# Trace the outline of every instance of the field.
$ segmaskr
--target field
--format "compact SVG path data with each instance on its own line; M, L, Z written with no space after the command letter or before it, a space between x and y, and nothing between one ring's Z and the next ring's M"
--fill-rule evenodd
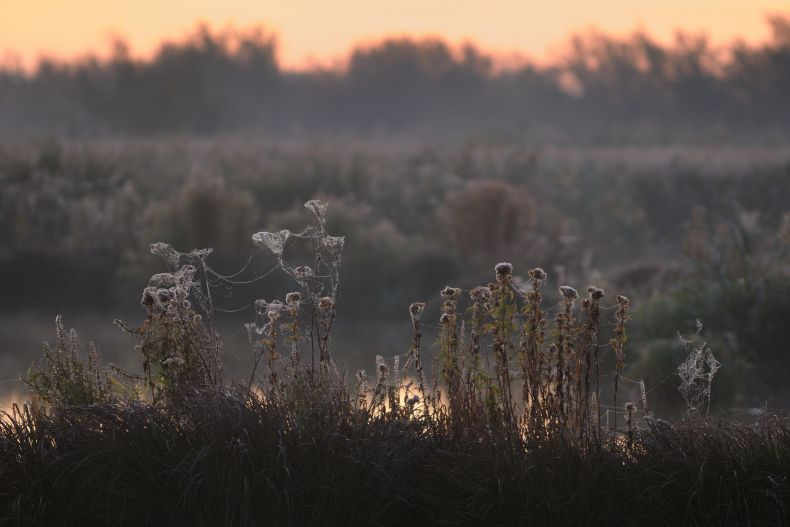
M758 234L787 228L780 208L750 221L745 203L740 225L719 226L711 238L706 210L716 211L716 193L678 222L686 259L641 271L624 296L608 289L629 281L600 281L608 286L573 289L565 280L604 279L591 263L546 257L548 270L474 261L472 242L484 244L488 255L519 242L537 252L545 213L563 214L559 205L587 207L600 223L623 221L624 205L595 206L634 193L572 196L559 191L556 210L540 193L554 190L536 167L531 179L481 178L471 169L442 204L432 205L438 247L408 243L410 218L338 199L331 203L314 199L270 214L282 227L246 235L251 255L239 271L220 271L224 256L202 248L181 252L168 243L151 243L148 250L159 264L142 291L143 322L115 322L130 341L126 359L136 356L137 368L102 363L92 344L86 344L57 317L54 342L22 378L31 392L30 402L10 407L0 430L0 490L7 523L230 525L283 524L395 524L405 522L448 524L756 524L779 525L787 522L790 420L772 407L749 409L741 416L724 406L765 381L725 372L738 360L749 361L744 347L722 348L699 319L675 344L675 354L655 357L672 336L654 337L687 302L692 309L716 299L706 315L720 323L731 320L722 301L747 302L743 310L778 309L759 325L785 305L765 284L786 281L786 247L765 242ZM200 217L206 213L247 217L242 179L209 181L210 192L172 190L153 206L169 215L187 212L184 235L196 245L208 236L242 255L242 240L200 230ZM392 266L393 280L379 281L397 250L436 251L434 284L464 282L464 289L449 286L401 306L403 332L396 338L376 326L410 290L404 283L414 271ZM733 173L687 175L719 189L739 188L747 170L750 184L783 175L782 163L775 166L729 166ZM344 308L354 317L347 330L370 342L363 367L353 372L332 332ZM246 332L246 352L226 348L218 331L222 317L235 319ZM67 148L51 159L50 174L109 153ZM150 264L124 252L129 267L110 286L119 292ZM69 254L69 237L82 235L79 222L62 225L64 237L45 249ZM566 225L589 237L576 254L593 250L599 233L589 224ZM649 181L632 166L623 174L610 176L612 186ZM118 241L112 228L131 229L103 215L106 237L88 236L92 243ZM99 281L68 293L74 302L107 302L90 294ZM603 271L627 267L615 249L599 257ZM648 232L643 246L626 239L646 259L659 256ZM701 304L684 295L704 278L713 282L700 290ZM247 366L227 374L224 357L229 353ZM632 309L632 291L647 297L645 309ZM751 370L767 376L776 363ZM749 319L729 329L751 331ZM558 173L583 181L584 171ZM321 181L344 182L343 171ZM353 233L369 245L354 248ZM353 217L354 210L364 210L366 222ZM485 151L486 163L502 151ZM354 219L336 223L333 213ZM775 275L749 274L759 267ZM208 225L244 225L222 220ZM78 258L85 246L70 247ZM347 237L334 226L349 226ZM94 185L104 176L92 171Z
M615 38L595 31L573 37L550 62L497 65L497 57L469 44L455 48L438 38L390 38L355 47L341 65L290 70L279 64L276 39L266 31L200 28L181 41L165 42L147 58L133 56L120 40L106 56L42 60L33 70L0 63L0 525L790 525L790 394L787 325L790 315L790 17L773 14L766 40L714 45L703 35L679 33L671 43L657 41L643 31Z
M140 319L136 301L141 285L162 266L147 250L150 242L165 241L182 251L212 246L211 264L221 275L231 275L250 262L239 281L259 278L249 285L220 284L214 296L217 326L231 348L225 358L234 376L247 368L243 323L252 319L255 298L282 298L289 286L270 272L275 262L250 244L249 234L262 228L299 230L305 200L320 198L333 203L328 227L347 236L340 303L343 316L336 330L339 357L352 369L367 367L375 354L393 356L409 346L404 306L434 297L447 284L468 288L489 281L492 262L509 261L516 267L516 280L526 280L525 270L539 265L548 271L551 290L569 283L582 290L591 283L636 299L627 374L656 387L654 407L666 416L676 415L683 403L674 387L661 381L672 374L684 355L676 335L696 332L696 319L704 323L703 333L725 365L712 403L716 409L787 408L790 397L782 374L788 363L782 338L784 321L790 315L788 267L788 221L790 148L755 146L571 148L478 144L428 147L338 143L311 147L240 139L186 140L6 143L0 150L2 248L0 275L4 301L0 337L8 351L3 357L7 379L28 368L58 313L94 341L107 361L139 369L129 338L111 326L113 317ZM439 320L438 303L428 302L429 317Z

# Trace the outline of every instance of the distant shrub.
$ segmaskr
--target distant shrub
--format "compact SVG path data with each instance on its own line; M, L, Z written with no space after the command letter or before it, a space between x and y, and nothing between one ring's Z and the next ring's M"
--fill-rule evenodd
M750 226L746 217L735 222L713 221L702 207L691 210L684 243L689 261L686 266L663 272L661 285L654 296L640 306L637 312L641 321L636 328L636 337L644 340L664 338L679 328L687 328L694 319L702 320L721 360L735 366L734 370L721 372L721 383L730 388L716 395L721 403L732 402L754 406L784 400L789 393L779 374L789 364L784 345L785 320L790 316L790 279L787 248L767 240L781 240L781 223L776 231L759 223ZM656 365L661 360L645 358L645 366ZM734 371L740 371L739 375L730 377Z
M464 258L478 259L482 258L495 259L516 251L522 244L532 225L533 203L526 188L514 186L506 182L497 180L481 180L467 183L463 188L446 196L443 206L436 215L442 231L450 245Z

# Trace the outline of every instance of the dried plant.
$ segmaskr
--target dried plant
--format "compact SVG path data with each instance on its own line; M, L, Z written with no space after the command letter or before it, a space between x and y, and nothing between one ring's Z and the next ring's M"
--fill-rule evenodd
M615 356L614 398L614 407L617 408L617 398L619 386L619 381L624 367L625 345L627 341L626 324L630 319L630 300L626 297L622 295L617 295L617 308L615 314L616 323L614 330L614 335L610 341L610 345L614 352ZM613 426L613 430L617 431L617 415L615 412Z
M82 358L83 346L75 330L66 331L61 316L57 316L55 322L57 338L54 349L47 341L43 345L43 356L39 364L31 366L29 372L23 379L33 391L44 403L57 407L62 407L108 403L112 402L116 399L113 393L109 372L102 370L99 365L95 346L90 342L86 362Z

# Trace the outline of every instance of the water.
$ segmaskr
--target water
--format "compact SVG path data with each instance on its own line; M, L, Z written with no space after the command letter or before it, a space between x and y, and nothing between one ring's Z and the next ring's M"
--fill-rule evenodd
M55 322L56 312L37 311L13 314L7 313L0 315L0 400L4 409L12 402L19 402L27 399L27 388L19 379L19 375L27 372L30 366L41 358L43 341L56 341ZM338 321L333 330L331 343L338 366L352 373L361 368L374 375L375 355L380 354L387 358L407 352L411 343L411 326L407 316L402 320L376 320ZM142 356L134 348L135 340L112 323L115 318L121 318L133 327L143 321L144 312L134 312L121 315L108 311L63 313L63 322L66 327L75 329L84 343L95 342L102 364L113 363L132 373L142 374ZM227 380L248 380L253 359L241 317L227 317L216 322L224 345L223 359ZM308 347L302 350L303 360L310 361L310 351Z

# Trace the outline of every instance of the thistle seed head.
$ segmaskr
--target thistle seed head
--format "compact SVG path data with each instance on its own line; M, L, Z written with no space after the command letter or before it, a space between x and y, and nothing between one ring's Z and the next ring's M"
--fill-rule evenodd
M170 273L158 273L151 276L149 280L149 286L157 288L170 288L176 286L176 279L174 274Z
M492 293L490 287L480 286L475 286L469 293L471 299L475 302L482 302L489 301L492 297Z
M144 289L141 301L141 305L145 307L152 307L156 303L157 299L157 294L158 288L150 286Z
M380 376L385 376L388 372L388 367L382 355L376 355L376 363Z
M294 269L294 274L297 279L302 280L309 278L313 276L313 270L308 266L300 266Z
M496 278L497 282L504 282L508 281L512 278L513 268L513 264L505 262L501 262L495 266Z
M326 297L320 298L318 307L321 311L326 312L330 311L334 306L334 301L331 297Z
M275 320L279 318L285 310L286 306L282 302L278 300L274 300L266 306L266 313L267 317L271 320Z
M157 298L160 303L168 303L173 297L173 292L169 289L162 288L157 290Z
M409 312L411 317L414 322L419 321L424 310L426 305L424 302L414 302L409 307Z
M565 298L569 300L574 300L578 298L578 293L573 287L567 286L560 286L559 290L563 296Z
M595 286L590 286L588 287L588 291L590 295L590 298L594 300L600 300L604 295L604 290Z
M538 267L533 269L529 270L528 275L532 278L539 281L543 281L547 279L547 274L542 268Z
M446 299L453 300L457 299L460 295L462 291L460 288L456 288L447 286L441 291L441 296Z
M286 303L289 307L294 308L298 307L301 300L301 292L291 292L286 295L285 299Z

